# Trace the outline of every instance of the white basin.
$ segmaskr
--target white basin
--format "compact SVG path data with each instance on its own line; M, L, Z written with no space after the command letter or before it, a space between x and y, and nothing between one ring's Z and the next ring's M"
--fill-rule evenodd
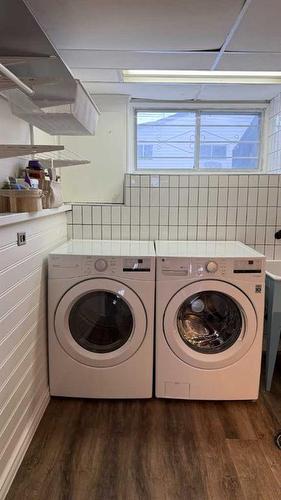
M281 282L281 260L267 260L266 263L266 274L270 277L275 280L280 280Z

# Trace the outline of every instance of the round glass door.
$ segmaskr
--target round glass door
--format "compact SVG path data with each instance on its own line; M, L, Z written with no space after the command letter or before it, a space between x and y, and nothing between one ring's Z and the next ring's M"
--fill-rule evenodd
M147 315L142 301L136 292L126 285L116 280L105 278L96 278L86 280L76 284L63 295L56 309L54 323L56 336L61 346L66 353L78 362L95 367L110 367L120 364L134 355L141 345L146 335L147 323Z
M199 280L188 285L179 290L170 300L165 308L163 323L164 333L167 343L176 356L189 365L200 368L209 369L223 368L234 363L243 357L248 351L253 343L257 333L257 315L252 303L245 293L237 287L229 283L217 280Z
M111 352L123 346L131 336L134 322L132 313L128 305L124 300L121 295L107 291L94 291L81 296L71 308L69 316L69 325L70 333L78 344L83 348L89 351L99 353L104 353Z
M177 321L178 330L183 341L191 348L202 353L212 354L224 351L232 346L241 334L243 323L241 313L236 303L228 296L222 293L214 291L196 293L185 300L180 307L178 312Z

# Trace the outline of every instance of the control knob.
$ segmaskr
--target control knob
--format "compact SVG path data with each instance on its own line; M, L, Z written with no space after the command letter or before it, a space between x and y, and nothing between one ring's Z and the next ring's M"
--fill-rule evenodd
M218 269L218 264L214 261L209 261L206 266L206 268L207 272L211 273L215 273Z
M96 259L95 265L95 269L100 272L105 271L107 269L108 265L106 261L107 260L102 259L98 259L97 261Z

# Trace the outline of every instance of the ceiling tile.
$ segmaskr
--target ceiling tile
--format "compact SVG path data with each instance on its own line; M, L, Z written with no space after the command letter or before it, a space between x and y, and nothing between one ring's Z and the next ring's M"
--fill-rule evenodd
M160 100L190 100L195 98L200 88L200 85L166 85L144 84L128 84L122 83L118 84L110 83L100 83L86 82L85 86L88 92L95 94L124 94L129 95L134 98Z
M216 70L222 70L263 71L281 71L281 52L278 54L273 54L269 53L261 54L224 54Z
M234 85L227 84L223 85L207 85L203 86L199 96L200 100L218 100L235 101L244 100L249 101L253 100L258 101L269 100L276 96L281 90L281 85Z
M50 38L58 49L80 48L85 49L91 49L170 50L212 50L221 47L244 2L243 0L212 0L211 5L209 0L159 0L155 1L147 0L84 0L80 1L66 0L25 0L39 21L46 30Z
M281 45L281 31L280 27L281 11L281 4L280 0L254 0L250 5L248 10L236 32L227 50L240 50L247 51L251 50L256 51L267 51L269 52L280 51Z
M74 77L82 81L106 82L118 82L122 81L122 77L117 70L103 69L81 68L71 68L71 71Z
M180 69L201 70L210 69L216 57L215 53L202 53L194 54L179 52L161 53L153 52L155 53L128 51L118 51L110 50L106 51L92 50L81 50L59 50L60 54L67 65L71 68L105 68L128 69Z
M95 94L124 94L129 95L133 98L157 100L183 100L224 101L261 101L270 100L281 92L281 85L232 85L228 84L222 85L215 84L211 85L193 85L187 84L183 85L161 84L107 83L91 82L86 82L84 85L89 92Z

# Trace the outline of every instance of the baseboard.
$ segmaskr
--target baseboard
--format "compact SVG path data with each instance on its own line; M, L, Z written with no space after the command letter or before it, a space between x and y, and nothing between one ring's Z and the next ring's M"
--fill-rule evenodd
M7 494L15 476L19 468L32 439L44 413L48 405L50 400L50 395L48 390L43 395L41 399L22 435L11 457L2 477L0 479L0 500L4 500Z

